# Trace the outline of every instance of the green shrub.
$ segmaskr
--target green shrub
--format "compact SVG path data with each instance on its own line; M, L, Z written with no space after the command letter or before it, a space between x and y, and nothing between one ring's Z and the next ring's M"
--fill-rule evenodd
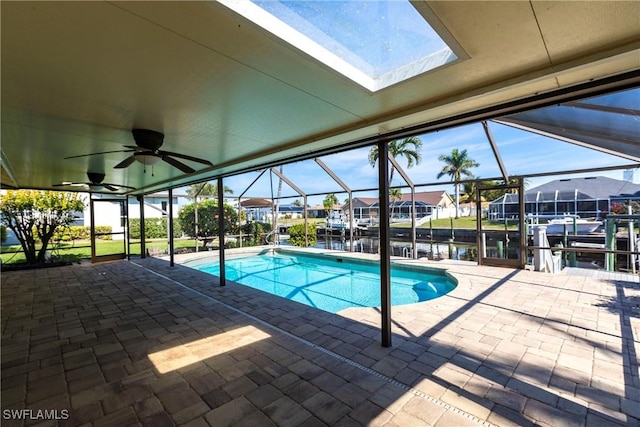
M216 200L208 199L198 203L198 237L202 238L207 237L213 237L218 235L218 219L219 211ZM195 237L195 204L193 203L184 206L181 210L178 217L178 221L184 233L191 237ZM229 233L234 234L237 230L238 215L235 209L229 204L223 204L224 228L225 233Z
M305 247L305 228L304 223L300 223L289 227L288 232L290 236L288 241L291 245L296 246ZM308 246L311 247L315 246L317 241L317 235L316 226L313 224L307 224Z
M145 236L147 239L166 238L168 234L167 227L168 225L167 218L145 218ZM140 239L140 218L130 219L130 237L133 239ZM173 237L177 238L182 236L181 227L179 221L173 221Z
M243 235L243 238L248 238L244 243L249 246L253 246L260 245L264 244L264 236L272 230L272 225L268 223L259 222L250 222L242 225L240 230Z
M95 229L96 234L99 234L96 239L105 240L112 240L112 235L109 233L112 233L112 227L110 226L96 226Z
M57 230L54 236L54 241L90 240L90 226L69 226ZM96 226L96 233L112 233L112 226ZM112 240L112 235L100 235L96 237L101 240Z

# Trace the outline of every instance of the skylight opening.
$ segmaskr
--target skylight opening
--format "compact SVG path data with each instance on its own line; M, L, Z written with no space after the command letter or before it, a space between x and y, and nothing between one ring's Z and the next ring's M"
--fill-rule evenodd
M250 2L239 0L220 0L221 3L290 44L371 91L376 91L437 68L459 58L431 26L423 15L409 1L306 1L254 0Z

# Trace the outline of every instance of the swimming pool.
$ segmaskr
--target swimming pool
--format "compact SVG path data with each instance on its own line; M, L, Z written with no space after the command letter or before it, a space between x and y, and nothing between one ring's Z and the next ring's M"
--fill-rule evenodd
M227 279L263 291L333 313L352 307L371 307L380 306L380 285L379 264L332 256L317 256L272 252L225 259ZM435 270L395 267L391 268L391 305L409 304L436 298L449 292L455 288L456 284L442 272ZM219 277L219 263L212 261L206 262L201 260L185 264L190 267Z

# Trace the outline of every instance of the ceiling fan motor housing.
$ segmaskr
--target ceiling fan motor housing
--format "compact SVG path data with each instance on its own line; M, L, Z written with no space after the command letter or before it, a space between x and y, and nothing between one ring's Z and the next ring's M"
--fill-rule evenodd
M141 148L154 151L159 149L163 143L164 136L162 133L151 130L143 129L133 129L132 131L133 137L137 146Z
M90 182L96 184L101 184L105 177L105 173L91 172L87 172L87 176Z

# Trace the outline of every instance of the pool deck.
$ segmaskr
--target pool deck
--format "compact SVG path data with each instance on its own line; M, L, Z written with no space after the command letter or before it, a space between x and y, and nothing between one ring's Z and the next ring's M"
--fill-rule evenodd
M58 410L57 415L70 418L57 422L30 419L25 425L270 426L354 426L358 425L419 426L513 425L574 426L640 425L640 382L638 371L640 344L640 284L637 276L568 268L558 275L456 263L412 261L445 268L460 281L455 290L439 299L392 308L393 347L380 346L380 312L374 308L349 309L335 315L232 283L219 288L217 278L162 259L145 259L2 273L2 426L23 425L20 420L7 420L6 409Z

